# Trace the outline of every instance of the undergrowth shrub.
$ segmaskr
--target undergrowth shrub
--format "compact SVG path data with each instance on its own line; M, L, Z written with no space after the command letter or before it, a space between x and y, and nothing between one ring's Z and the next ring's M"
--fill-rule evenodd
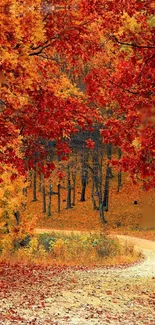
M41 234L38 240L38 244L43 246L45 251L49 254L50 257L56 261L60 261L65 262L71 261L78 262L83 264L91 262L101 262L106 259L115 257L120 256L132 256L136 255L135 251L133 246L126 243L125 245L121 245L118 239L112 239L105 235L99 234L82 235L78 235L73 233L69 235L53 233L53 234Z
M50 250L50 247L53 246L51 245L55 243L56 239L53 235L52 238L50 235L45 233L46 234L41 234L39 238L39 244L43 245L45 250L48 251Z
M98 241L98 244L95 246L97 251L98 255L102 257L106 257L110 256L109 257L118 255L120 251L120 246L119 242L118 242L115 240L104 237L100 237Z
M64 234L53 233L51 234L42 234L37 236L27 237L24 240L24 245L23 247L19 241L14 242L11 237L7 236L2 241L0 249L2 252L2 256L10 255L16 257L19 262L27 261L31 263L34 261L41 262L45 260L52 263L56 263L84 265L100 265L108 263L110 259L113 261L115 260L114 264L117 264L117 258L121 258L121 263L125 261L130 261L138 259L138 254L134 250L133 245L129 245L127 242L122 245L117 238L113 239L105 235L101 234L78 235L73 233L68 236Z
M22 239L18 239L14 240L14 248L17 249L21 248L22 247L29 247L29 244L31 240L31 236L28 235L26 236Z

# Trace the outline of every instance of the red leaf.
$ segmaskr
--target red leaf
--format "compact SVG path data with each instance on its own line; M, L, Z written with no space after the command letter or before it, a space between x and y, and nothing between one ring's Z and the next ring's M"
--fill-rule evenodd
M86 148L93 149L95 145L95 142L90 139L89 139L87 140L86 141Z

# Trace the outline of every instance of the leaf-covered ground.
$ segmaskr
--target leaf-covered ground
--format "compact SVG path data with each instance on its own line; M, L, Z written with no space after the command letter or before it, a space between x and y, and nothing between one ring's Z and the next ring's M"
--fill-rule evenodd
M19 325L24 324L38 325L55 324L82 325L87 324L93 325L97 324L128 325L154 325L155 313L155 243L146 240L136 239L135 242L136 246L142 249L146 256L146 260L139 264L126 268L96 268L92 269L49 266L45 267L35 266L28 266L10 265L5 263L0 265L0 325L4 325L15 324Z
M57 199L56 195L52 195L52 213L51 217L47 217L46 214L42 213L42 198L40 193L37 194L38 200L37 202L32 202L33 195L31 190L28 191L28 198L26 214L33 217L37 217L37 222L35 226L37 228L47 228L64 230L97 231L121 233L148 239L155 241L155 227L154 214L155 208L154 204L155 200L155 192L151 190L148 194L147 200L149 207L147 205L147 218L143 210L142 195L143 193L139 185L133 185L131 181L125 178L125 183L119 193L117 193L117 179L115 176L110 188L109 211L105 213L105 217L109 224L103 225L100 220L99 213L100 212L93 209L91 197L91 186L88 186L86 192L86 202L80 202L80 194L81 189L80 184L77 188L76 199L76 206L69 210L66 207L66 197L67 195L66 190L62 190L61 213L57 213ZM136 199L138 204L133 204ZM150 216L149 213L149 208L150 210Z

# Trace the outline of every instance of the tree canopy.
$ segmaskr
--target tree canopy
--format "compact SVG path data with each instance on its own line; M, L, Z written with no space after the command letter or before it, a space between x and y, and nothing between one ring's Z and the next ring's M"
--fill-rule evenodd
M1 0L2 11L1 18L1 58L0 67L1 89L0 115L1 135L0 143L1 147L0 156L2 174L6 165L11 165L17 170L13 175L23 174L26 169L32 167L38 154L42 157L49 157L43 140L56 141L57 150L62 159L69 151L67 144L70 136L79 130L86 128L92 131L94 123L102 123L101 132L104 143L111 143L121 148L123 155L120 161L124 169L129 171L135 181L142 180L145 188L153 187L155 183L154 146L155 141L154 120L154 84L155 48L154 35L155 21L153 1L127 0L115 1L85 0L55 1L27 0L23 3L18 0ZM53 164L48 161L47 169L54 168Z

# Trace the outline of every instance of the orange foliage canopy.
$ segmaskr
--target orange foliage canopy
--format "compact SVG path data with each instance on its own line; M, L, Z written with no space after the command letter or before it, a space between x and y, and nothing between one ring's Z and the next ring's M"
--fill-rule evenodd
M15 0L13 2L2 0L2 16L1 39L1 61L0 65L2 78L1 79L1 96L2 94L0 122L2 131L1 144L8 151L1 153L1 162L8 163L12 162L11 157L15 157L15 151L12 149L11 144L16 135L15 131L24 138L22 147L26 157L31 157L30 165L32 165L34 154L39 152L42 156L46 155L45 146L41 139L48 140L57 140L59 154L64 152L68 153L68 149L65 145L65 140L72 133L76 132L79 127L91 127L93 119L92 112L87 104L87 97L76 87L76 83L70 75L72 70L73 77L78 74L79 66L75 67L75 62L81 61L81 54L89 51L92 55L97 45L97 41L95 41L93 46L87 41L91 35L88 24L87 18L85 19L75 11L70 9L62 1L60 8L49 7L47 3L39 0L35 1L25 1L24 4Z

